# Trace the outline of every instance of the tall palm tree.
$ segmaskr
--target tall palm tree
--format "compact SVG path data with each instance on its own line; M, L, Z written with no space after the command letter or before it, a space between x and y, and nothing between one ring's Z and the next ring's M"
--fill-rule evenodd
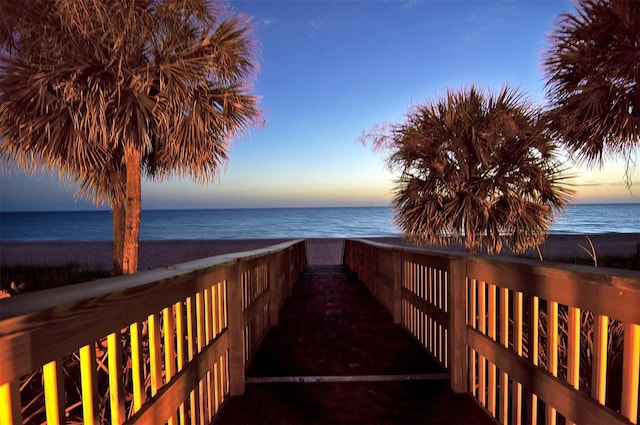
M230 140L259 122L258 98L250 92L257 65L249 20L242 16L232 16L218 4L211 5L204 0L150 0L105 2L101 0L33 0L27 8L24 3L1 0L0 5L0 35L3 46L0 62L0 154L4 159L26 169L42 168L55 169L81 183L81 190L110 203L114 213L114 253L122 258L122 272L131 274L137 270L141 199L141 176L145 174L160 179L173 174L194 176L199 182L214 178L227 160Z
M473 252L485 248L489 253L500 252L505 244L518 252L537 246L543 241L552 223L554 209L563 207L571 192L563 183L562 167L555 156L557 148L546 131L538 111L527 102L521 93L506 86L496 95L472 88L448 92L446 96L424 105L415 105L408 112L406 122L376 128L363 136L364 141L372 141L375 148L388 152L388 167L401 173L393 202L396 221L406 237L414 242L441 245L453 240L463 240L467 249Z
M576 12L563 14L549 38L550 47L545 54L544 67L547 83L547 92L552 108L553 127L557 134L578 157L590 164L602 163L605 157L622 155L627 157L627 183L630 187L629 154L640 145L640 2L624 0L578 0Z

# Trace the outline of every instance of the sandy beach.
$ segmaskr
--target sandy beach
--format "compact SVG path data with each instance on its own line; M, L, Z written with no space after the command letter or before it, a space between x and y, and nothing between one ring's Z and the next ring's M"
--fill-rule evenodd
M0 261L3 266L24 265L57 265L73 263L88 267L110 270L112 245L110 241L98 242L79 242L69 241L53 242L0 242ZM139 269L144 270L176 264L188 261L227 253L257 249L284 242L288 239L194 240L174 240L140 241L140 252ZM589 257L581 246L589 248L589 243L585 235L549 235L548 239L541 247L543 258L548 261L559 258ZM590 236L595 248L597 256L632 256L638 252L640 244L640 233L628 234L599 234ZM307 239L307 254L309 264L334 264L341 263L344 246L344 239L315 239ZM370 238L378 242L408 246L401 238ZM525 256L537 259L539 254L535 251L530 251ZM448 250L461 251L462 247L456 245L444 248Z

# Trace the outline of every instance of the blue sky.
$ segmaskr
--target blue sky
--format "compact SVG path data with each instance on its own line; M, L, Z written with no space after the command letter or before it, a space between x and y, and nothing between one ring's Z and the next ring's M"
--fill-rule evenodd
M184 208L346 206L388 205L392 197L394 176L387 171L382 157L356 141L361 134L376 124L401 121L410 105L425 102L454 89L471 85L497 90L506 83L520 87L535 101L544 102L541 62L547 36L560 12L573 9L570 1L444 1L413 0L405 1L249 1L233 0L228 4L236 11L252 16L259 47L260 69L254 92L261 96L266 125L234 143L229 164L216 181L203 186L186 178L143 183L143 209ZM73 188L49 174L28 177L6 173L2 176L0 208L4 211L59 210L91 209L96 207L75 197ZM635 169L633 195L623 186L624 162L610 160L601 171L575 167L576 202L639 202L640 170Z

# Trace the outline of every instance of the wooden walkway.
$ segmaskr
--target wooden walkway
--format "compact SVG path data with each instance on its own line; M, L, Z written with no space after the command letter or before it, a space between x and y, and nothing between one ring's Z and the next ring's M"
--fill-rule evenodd
M215 424L260 423L266 424L287 423L456 423L490 424L494 422L467 394L453 394L445 373L403 328L394 324L390 315L369 293L366 287L341 265L311 265L306 268L302 278L294 288L293 293L281 311L278 325L269 331L248 374L245 395L228 400L216 418Z

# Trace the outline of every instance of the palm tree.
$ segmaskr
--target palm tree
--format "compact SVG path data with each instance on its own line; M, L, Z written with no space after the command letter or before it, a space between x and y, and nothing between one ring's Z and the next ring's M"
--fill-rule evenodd
M627 158L627 185L631 186L630 154L640 146L640 53L640 2L624 0L579 0L574 14L568 13L563 14L549 39L550 46L545 54L544 67L547 83L547 92L552 108L552 123L557 135L579 158L590 164L602 164L604 157L621 155Z
M486 93L473 87L468 89L448 92L446 96L426 105L415 105L408 112L406 122L376 128L362 137L364 141L373 141L374 148L388 152L388 166L400 172L393 204L396 214L395 220L407 238L416 243L441 244L464 239L465 247L472 252L484 247L489 253L500 252L504 244L519 252L538 246L544 239L553 221L553 209L563 207L571 192L563 183L562 168L555 156L557 148L546 131L538 110L531 106L517 90L505 87L497 94Z
M122 272L131 274L137 270L142 174L161 179L173 174L190 175L203 182L213 178L228 159L228 148L232 139L260 121L257 96L251 94L251 84L257 68L249 20L242 16L233 17L217 4L212 7L204 0L154 0L105 2L101 0L33 0L26 8L23 3L4 0L0 2L0 40L4 44L0 59L0 154L4 160L28 170L39 168L53 169L81 183L81 190L100 200L109 202L114 212L114 253L122 258Z

